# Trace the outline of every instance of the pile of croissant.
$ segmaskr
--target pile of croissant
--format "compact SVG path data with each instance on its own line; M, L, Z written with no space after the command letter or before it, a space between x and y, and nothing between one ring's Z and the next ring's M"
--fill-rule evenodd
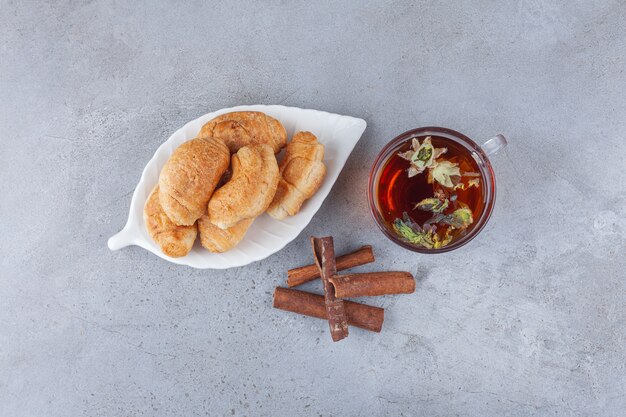
M149 235L160 247L163 253L171 257L180 257L188 255L199 233L201 245L211 252L225 252L236 246L242 239L256 217L265 212L279 220L297 214L305 200L313 196L321 185L327 170L323 162L324 147L311 132L297 132L287 145L287 132L279 121L261 112L232 112L214 118L202 127L196 138L184 143L175 150L160 172L158 184L152 191L144 206L144 221ZM275 157L286 147L280 165Z

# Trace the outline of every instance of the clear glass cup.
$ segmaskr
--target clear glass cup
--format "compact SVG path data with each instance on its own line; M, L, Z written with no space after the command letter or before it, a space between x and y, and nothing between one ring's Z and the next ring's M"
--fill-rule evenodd
M484 228L492 213L496 197L496 184L494 172L488 157L503 149L507 144L506 138L499 134L486 141L480 146L468 137L454 130L440 127L420 127L403 133L392 140L380 151L370 171L368 190L368 197L371 213L378 227L389 239L400 246L415 252L432 254L446 252L461 247L470 241ZM464 147L472 156L479 166L481 177L485 188L483 209L474 225L467 234L455 240L448 245L435 249L429 249L409 243L401 239L386 221L380 211L378 200L380 175L388 160L408 141L415 137L423 138L427 136L437 136L452 141Z

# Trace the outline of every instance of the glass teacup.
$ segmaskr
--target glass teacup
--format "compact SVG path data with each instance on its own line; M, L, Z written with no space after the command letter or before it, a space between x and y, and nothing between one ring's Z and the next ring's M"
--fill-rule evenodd
M380 151L369 174L368 197L373 218L380 229L393 242L407 249L422 253L442 253L461 247L470 241L483 229L490 217L495 203L496 187L494 172L488 158L505 147L507 142L503 135L498 135L479 145L465 135L450 129L438 127L421 127L403 133L392 140Z

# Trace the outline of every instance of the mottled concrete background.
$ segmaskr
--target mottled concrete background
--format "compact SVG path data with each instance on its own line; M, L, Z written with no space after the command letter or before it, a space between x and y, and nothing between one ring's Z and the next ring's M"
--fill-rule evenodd
M626 34L626 4L621 0L548 2L543 0L430 2L192 2L62 1L54 2L0 1L0 255L0 416L400 416L625 416L626 403ZM110 253L105 240L124 225L132 192L144 165L161 142L186 122L214 109L253 103L299 106L358 116L368 120L368 127L326 202L306 230L280 253L244 268L225 271L200 271L172 265L137 247ZM367 172L378 150L395 134L420 125L440 125L457 129L478 140L501 132L509 137L510 148L493 159L500 190L494 216L479 238L460 250L437 256L418 255L395 247L379 233L369 215L365 195ZM271 309L272 290L285 282L287 268L310 262L308 235L335 234L339 253L369 242L376 248L377 269L411 270L419 278L416 294L366 301L386 308L386 320L381 335L352 329L349 339L332 345L325 322Z

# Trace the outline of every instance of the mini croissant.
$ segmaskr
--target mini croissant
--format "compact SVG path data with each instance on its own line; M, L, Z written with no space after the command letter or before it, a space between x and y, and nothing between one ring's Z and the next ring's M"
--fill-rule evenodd
M179 226L172 222L163 210L159 201L158 184L152 191L145 204L143 213L144 217L144 221L149 235L160 247L163 253L171 257L181 257L187 255L192 248L197 235L197 228L195 224L188 226Z
M198 136L202 138L212 137L222 139L229 149L231 153L235 153L244 146L258 144L268 144L276 155L285 146L287 138L286 130L279 121L261 112L243 111L245 112L233 112L221 115L207 122L202 128Z
M209 219L208 215L204 214L198 221L198 229L201 245L210 252L219 253L225 252L237 246L242 239L253 222L255 218L246 219L241 221L228 229L222 229L214 225Z
M274 197L280 176L277 162L272 149L269 145L260 144L256 145L245 146L232 156L232 178L223 186L216 191L208 204L208 215L211 222L221 229L227 229L232 227L243 220L256 217L266 210Z
M206 211L206 206L218 182L228 167L230 154L225 144L219 139L212 138L204 139L196 138L182 144L172 154L160 172L159 181L159 198L162 208L170 219L177 225L193 225Z
M304 201L312 197L322 184L326 172L326 168L323 162L324 152L324 145L320 144L311 132L297 132L287 146L285 155L280 165L281 178L274 198L267 211L269 215L278 220L294 215L299 211Z

